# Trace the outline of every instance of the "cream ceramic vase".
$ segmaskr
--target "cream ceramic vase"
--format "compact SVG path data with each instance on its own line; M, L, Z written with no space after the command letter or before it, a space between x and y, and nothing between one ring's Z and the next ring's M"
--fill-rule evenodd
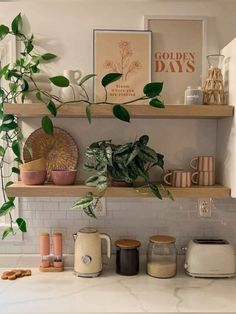
M77 70L73 71L74 70L64 70L63 75L70 81L70 85L68 87L64 87L61 89L60 96L63 101L72 101L79 100L80 96L80 92L81 90L79 86L78 87L78 83L82 75L81 71Z
M76 234L74 234L75 245L74 260L74 271L75 275L82 277L95 277L100 275L102 271L102 239L106 240L107 244L107 255L110 259L111 251L111 241L109 236L105 234L100 234L96 229L92 228L83 228Z

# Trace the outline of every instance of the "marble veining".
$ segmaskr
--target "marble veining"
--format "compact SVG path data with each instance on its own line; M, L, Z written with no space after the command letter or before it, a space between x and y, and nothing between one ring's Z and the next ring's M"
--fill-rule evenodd
M147 276L143 270L138 276L130 277L126 277L115 274L112 269L105 269L101 277L89 279L75 277L72 270L69 269L62 273L40 273L37 268L33 268L33 273L32 277L27 277L12 281L0 281L0 313L8 313L12 312L23 313L50 313L55 312L59 313L110 312L135 312L140 313L155 312L159 313L168 312L236 312L235 291L236 279L203 279L191 278L181 272L178 273L177 277L169 279L158 279Z

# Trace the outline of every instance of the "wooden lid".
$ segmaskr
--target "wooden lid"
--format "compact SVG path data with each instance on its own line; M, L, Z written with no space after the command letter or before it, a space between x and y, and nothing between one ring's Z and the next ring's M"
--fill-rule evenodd
M62 233L53 233L53 236L62 236Z
M45 232L41 232L40 235L43 236L49 236L49 233Z
M127 249L131 249L139 247L141 245L140 241L132 239L120 239L115 242L115 245L120 248Z
M174 243L176 242L176 238L171 236L165 235L154 235L150 237L149 240L154 243L163 244L167 244Z

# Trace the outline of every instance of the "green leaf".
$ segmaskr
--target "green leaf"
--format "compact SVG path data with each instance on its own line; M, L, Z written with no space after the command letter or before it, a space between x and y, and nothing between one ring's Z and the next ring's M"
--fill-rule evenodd
M88 172L94 171L95 169L95 167L91 165L85 163L83 166L83 169L87 171Z
M2 40L9 32L9 28L8 27L4 25L0 25L0 40Z
M149 186L152 192L157 198L162 199L161 193L160 192L157 186L157 185L149 183Z
M94 199L93 200L93 195L89 194L83 197L77 202L73 205L72 209L78 208L83 209L87 207L92 204Z
M135 146L131 153L129 155L127 162L125 164L126 166L139 154L140 150L140 148L136 146Z
M49 100L48 104L47 102L47 107L48 109L55 118L57 114L57 110L56 106L52 100Z
M97 185L98 177L99 176L94 175L96 176L92 176L88 178L85 180L85 184L88 186L96 186Z
M40 91L38 91L38 93L37 91L35 95L37 99L38 100L40 100L38 101L43 102L42 95Z
M90 217L93 218L97 218L94 212L93 205L90 205L84 208L83 207L83 211Z
M149 83L146 85L144 87L143 91L145 95L149 98L152 98L158 96L162 90L163 86L163 82L152 82L154 83Z
M14 203L10 201L6 202L1 206L0 211L0 216L5 216L13 207L14 209Z
M22 26L23 24L21 14L20 12L14 19L12 22L11 26L12 30L13 33L16 34L20 33L22 30Z
M4 156L5 150L3 146L0 146L0 156Z
M96 74L89 74L87 75L82 78L81 79L79 83L77 84L80 86L82 86L85 82L91 78L96 76Z
M139 138L139 142L144 145L146 145L147 144L149 140L149 136L145 135L144 135Z
M153 107L160 108L165 108L164 103L159 100L160 99L154 98L150 100L149 105Z
M20 172L19 168L15 167L12 167L12 172L18 174L20 174Z
M2 68L0 70L0 77L4 76L8 70L8 69L10 65L11 64L8 64L6 65Z
M13 122L15 117L13 115L9 114L6 115L4 115L3 119L3 123L6 124L8 124L12 122L12 120Z
M41 57L44 61L48 61L53 59L58 57L54 54L50 53L45 53L47 54L43 54Z
M12 123L4 124L2 125L0 129L2 131L8 131L16 129L18 126L16 122L10 122Z
M18 141L16 140L15 139L12 143L12 149L15 155L19 158L20 158L20 146Z
M12 227L8 227L3 233L2 236L2 240L4 240L10 233L14 234L13 228Z
M19 158L15 158L14 161L19 162L17 163L23 164L23 161Z
M105 87L110 84L120 79L122 75L121 73L110 73L106 75L102 78L102 79L101 83L103 87Z
M33 49L34 47L32 43L32 40L28 40L26 44L26 50L29 55L30 53Z
M153 163L157 162L157 155L155 151L156 150L154 150L147 146L142 146L140 150L139 156L140 158L141 159L147 162L155 162Z
M42 127L44 131L46 134L53 135L54 131L52 120L47 116L44 116L41 121Z
M65 77L63 76L57 76L53 77L49 78L49 79L55 86L62 87L68 87L70 84L69 80Z
M100 192L104 191L106 189L108 185L107 177L105 176L99 176L96 187L96 189Z
M5 186L5 189L11 185L15 183L12 181L8 181Z
M16 222L19 228L22 232L27 232L26 223L24 219L22 218L18 218L17 217Z
M29 89L29 85L27 81L23 79L22 85L21 86L22 92L28 91Z
M86 107L86 115L89 122L91 125L91 117L92 119L91 112L91 104L88 104Z
M33 65L31 68L32 72L35 73L39 73L40 71L40 69L36 66L38 65Z
M114 105L113 108L113 115L117 118L121 120L126 122L130 122L130 116L128 111L127 110L127 109L120 105Z

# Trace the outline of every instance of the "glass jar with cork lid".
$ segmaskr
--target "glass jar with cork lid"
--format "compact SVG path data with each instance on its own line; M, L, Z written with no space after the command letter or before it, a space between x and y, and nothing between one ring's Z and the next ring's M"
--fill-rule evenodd
M177 264L177 252L175 244L176 240L174 237L166 235L154 235L149 238L149 243L147 253L147 274L153 277L160 278L170 278L176 276Z

